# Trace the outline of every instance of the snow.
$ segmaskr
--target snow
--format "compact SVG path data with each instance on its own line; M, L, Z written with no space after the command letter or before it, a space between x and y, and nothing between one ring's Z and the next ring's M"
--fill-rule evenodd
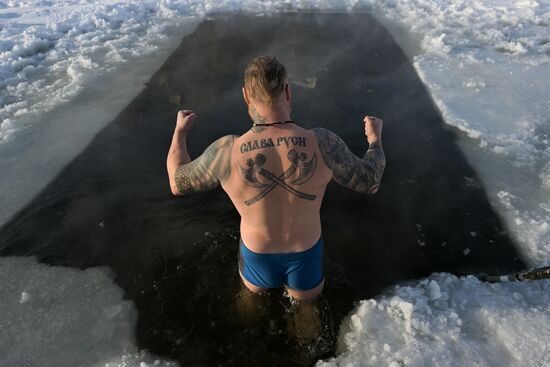
M0 311L2 315L0 319L0 362L1 366L86 367L98 366L117 367L176 366L172 363L167 361L155 363L154 356L138 351L133 336L136 319L136 312L132 302L124 299L122 290L113 283L112 277L108 271L100 268L84 270L60 267L53 267L38 263L34 258L0 257Z
M348 366L508 366L550 366L550 327L550 280L527 283L505 283L491 284L482 282L473 277L458 278L449 274L434 274L428 278L408 285L394 286L375 299L361 301L354 313L341 327L339 336L338 357L317 363L317 367Z
M70 0L0 1L0 156L1 224L25 204L25 199L38 192L104 125L140 91L144 83L188 29L174 37L170 29L199 20L209 13L246 11L258 13L303 9L370 11L387 26L408 55L447 123L464 133L459 142L493 204L504 219L529 266L550 264L550 0L290 0L283 1L235 0L188 0L104 1ZM393 287L376 298L362 301L340 328L338 357L317 364L321 366L498 366L503 365L550 366L549 281L497 284L483 283L471 277L458 278L448 274L434 274L428 278ZM92 269L84 271L44 266L31 259L0 258L0 309L4 316L0 321L0 355L2 365L21 365L39 360L41 365L62 365L105 366L125 366L174 365L137 350L132 339L133 307L103 270ZM137 66L133 74L125 74L123 79L134 81L125 91L114 95L108 83L98 93L105 110L89 104L90 113L68 127L66 116L43 122L45 113L74 100L102 78L111 79L129 62ZM84 341L95 337L98 354L93 354ZM27 172L41 175L42 183L36 183ZM67 144L61 149L54 143L62 138ZM47 340L47 349L37 348L41 340ZM90 315L100 321L92 325ZM46 162L35 157L48 157Z
M134 2L108 1L99 3L73 0L69 1L16 1L0 2L0 77L0 141L9 139L16 130L36 121L41 114L73 98L81 91L84 84L95 77L113 69L116 65L135 57L150 53L156 49L163 36L163 31L167 23L160 15L152 16L156 6L155 2Z

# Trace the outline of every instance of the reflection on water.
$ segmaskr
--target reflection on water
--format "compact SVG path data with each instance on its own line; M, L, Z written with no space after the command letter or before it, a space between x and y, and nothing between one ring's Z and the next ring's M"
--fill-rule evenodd
M291 301L291 305L287 310L286 319L288 323L288 334L291 339L295 341L294 348L296 355L293 359L301 365L307 365L321 358L330 356L336 345L336 337L329 303L322 294L315 302L307 302Z
M334 351L336 340L329 304L325 297L321 296L314 301L306 302L297 301L284 292L271 291L263 294L253 294L244 285L237 295L237 307L239 316L246 332L258 336L265 334L272 338L280 337L285 348L279 352L286 353L289 359L301 365L309 365L321 358L330 356ZM278 342L271 345L282 344Z

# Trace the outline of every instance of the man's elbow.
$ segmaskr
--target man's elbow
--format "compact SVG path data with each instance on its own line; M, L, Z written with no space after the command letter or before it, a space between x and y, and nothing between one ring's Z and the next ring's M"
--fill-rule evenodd
M373 185L371 186L365 185L355 189L357 190L354 191L360 192L358 193L369 195L377 193L379 188L379 185Z
M360 192L364 194L373 194L377 193L380 187L381 181L381 177L372 177L365 181L364 184L360 186L360 190L357 190Z
M358 182L357 181L352 184L349 184L345 186L361 194L375 194L378 190L380 185L380 181L373 182L373 181L370 177L369 179L365 178L365 179Z
M183 195L180 191L175 183L171 183L170 186L172 195L177 196L181 196Z
M374 185L368 189L369 190L365 192L368 194L374 194L378 192L379 186L377 183L376 185Z

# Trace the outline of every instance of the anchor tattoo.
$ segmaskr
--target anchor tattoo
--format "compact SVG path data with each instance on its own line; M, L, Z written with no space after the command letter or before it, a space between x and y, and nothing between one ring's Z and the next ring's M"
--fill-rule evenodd
M250 186L256 188L260 188L263 190L253 197L245 201L245 205L249 206L260 200L272 191L275 187L279 186L300 198L308 200L314 200L317 196L299 191L290 185L301 185L309 181L315 171L317 159L315 152L310 161L307 161L307 154L303 152L299 153L292 149L288 152L287 157L292 164L287 170L277 176L263 167L267 159L264 155L260 153L256 155L254 159L250 158L246 161L247 168L243 168L239 163L240 173L245 183ZM272 182L266 183L259 181L256 175L257 174ZM288 183L286 182L297 173L297 177Z

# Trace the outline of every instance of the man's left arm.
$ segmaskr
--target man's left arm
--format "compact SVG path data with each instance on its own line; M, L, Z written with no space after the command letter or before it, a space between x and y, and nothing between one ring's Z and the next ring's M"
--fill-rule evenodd
M217 140L208 147L201 156L192 161L187 151L187 137L196 116L191 110L178 111L178 120L167 159L167 167L171 190L174 195L185 195L189 193L209 190L214 188L230 174L230 159L234 136L226 136Z

